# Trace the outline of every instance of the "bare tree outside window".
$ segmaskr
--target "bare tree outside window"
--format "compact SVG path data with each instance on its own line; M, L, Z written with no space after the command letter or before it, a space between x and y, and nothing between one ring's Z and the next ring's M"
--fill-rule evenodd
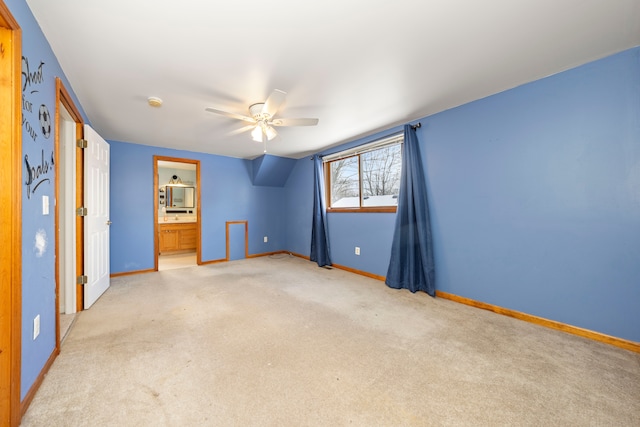
M368 152L361 155L363 206L382 206L391 204L396 205L400 182L401 160L401 144L396 145ZM391 196L391 200L389 197L373 197L376 196ZM396 199L392 198L396 195Z
M354 156L334 161L330 163L331 183L331 206L348 207L359 207L359 172L358 157Z
M401 156L402 148L401 143L392 145L329 162L331 208L340 208L385 207L397 206L397 197L399 189L402 160ZM362 199L359 192L362 191Z

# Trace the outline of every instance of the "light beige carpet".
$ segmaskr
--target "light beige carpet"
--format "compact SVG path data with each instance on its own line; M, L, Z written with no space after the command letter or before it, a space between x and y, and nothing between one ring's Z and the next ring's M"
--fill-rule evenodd
M382 282L335 269L327 271L306 260L282 256L245 260L113 279L111 288L90 310L80 313L57 358L23 420L23 426L433 426L443 425L498 426L640 426L640 355L631 352L427 295L389 289Z

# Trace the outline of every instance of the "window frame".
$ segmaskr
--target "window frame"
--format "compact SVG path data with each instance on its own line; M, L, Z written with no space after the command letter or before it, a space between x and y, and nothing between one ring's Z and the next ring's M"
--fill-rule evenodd
M388 147L400 145L401 153L403 149L404 133L398 133L387 137L349 149L328 155L323 156L323 165L325 188L326 212L329 213L397 213L397 205L389 206L362 206L362 160L361 155ZM357 157L358 161L358 173L359 207L331 207L331 163L335 161L342 160L351 157ZM402 168L402 157L400 166Z

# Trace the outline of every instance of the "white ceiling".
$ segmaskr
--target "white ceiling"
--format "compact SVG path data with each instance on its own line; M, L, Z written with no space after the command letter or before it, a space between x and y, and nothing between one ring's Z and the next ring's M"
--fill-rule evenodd
M249 133L227 136L247 123L205 112L207 106L248 116L248 105L264 101L274 88L289 93L276 117L318 117L317 127L278 128L279 136L267 144L269 154L296 158L477 99L640 45L640 0L400 0L384 2L357 0L326 0L314 2L287 0L206 1L202 0L27 0L91 123L105 139L253 159L263 153L262 145L252 141ZM161 109L147 106L147 97L158 96L165 102Z

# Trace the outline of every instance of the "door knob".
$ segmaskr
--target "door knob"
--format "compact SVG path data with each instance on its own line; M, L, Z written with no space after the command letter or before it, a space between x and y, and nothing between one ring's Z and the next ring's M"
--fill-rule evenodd
M112 223L112 221L108 220L107 219L106 225L111 225Z

